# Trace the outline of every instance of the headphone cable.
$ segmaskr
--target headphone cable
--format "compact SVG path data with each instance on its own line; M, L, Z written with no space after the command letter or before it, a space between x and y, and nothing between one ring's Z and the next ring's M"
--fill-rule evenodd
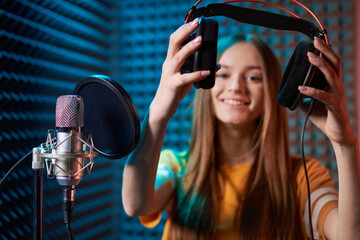
M309 103L309 107L308 109L306 118L302 129L301 138L301 153L304 170L305 174L307 187L308 203L308 210L310 234L311 240L314 240L313 227L312 223L311 210L311 196L309 180L308 174L306 166L305 156L304 149L304 137L305 133L306 125L314 107L314 99L311 98L310 102Z

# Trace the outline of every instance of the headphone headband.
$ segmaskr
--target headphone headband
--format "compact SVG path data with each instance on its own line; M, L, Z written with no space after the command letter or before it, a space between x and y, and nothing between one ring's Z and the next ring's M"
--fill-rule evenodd
M324 34L315 25L308 21L303 19L273 13L255 9L251 9L227 4L210 4L206 6L198 9L194 7L192 12L189 18L189 21L201 16L207 17L216 16L224 16L240 22L261 26L274 29L283 30L287 30L300 32L308 36L309 38L314 39L315 36L324 39Z

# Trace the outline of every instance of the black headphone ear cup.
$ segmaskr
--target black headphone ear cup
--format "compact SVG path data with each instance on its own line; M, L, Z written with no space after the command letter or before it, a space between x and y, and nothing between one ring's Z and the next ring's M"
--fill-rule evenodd
M312 42L306 42L304 41L299 43L295 49L285 70L280 86L277 98L278 103L283 106L292 110L296 109L301 100L303 96L298 90L298 86L303 85L308 85L319 88L323 88L324 86L325 80L322 74L315 66L311 65L308 60L307 53L308 51L315 52L315 49ZM316 78L316 82L311 80Z

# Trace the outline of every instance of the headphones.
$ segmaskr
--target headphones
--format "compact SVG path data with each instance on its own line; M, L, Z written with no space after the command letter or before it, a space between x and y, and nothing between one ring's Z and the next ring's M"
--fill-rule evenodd
M321 30L309 21L301 18L294 13L280 6L271 3L260 1L229 1L217 4L210 4L204 7L196 9L197 5L203 0L199 0L191 9L185 18L185 24L199 17L199 25L195 33L192 34L184 44L198 36L202 35L202 46L188 58L182 68L182 72L189 72L201 70L210 70L211 74L205 79L194 83L195 88L209 89L213 87L215 83L215 77L218 30L218 24L215 20L206 17L219 16L225 16L240 22L281 30L290 30L303 33L314 41L314 37L319 37L328 44L328 40L326 31L321 23L315 15L307 7L295 0L291 0L304 8L316 19L320 26ZM307 52L310 51L320 56L320 52L314 48L313 42L302 41L296 47L285 70L280 86L277 97L277 102L282 106L287 108L292 111L296 109L304 97L298 90L298 86L302 85L322 89L326 86L326 80L320 70L308 61ZM245 8L227 4L233 2L252 2L261 3L277 7L293 15L292 17L254 9Z

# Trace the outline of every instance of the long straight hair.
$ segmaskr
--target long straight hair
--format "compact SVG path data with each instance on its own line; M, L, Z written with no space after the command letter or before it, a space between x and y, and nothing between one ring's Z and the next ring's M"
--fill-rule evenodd
M289 155L289 148L286 111L277 104L276 99L278 89L281 80L282 70L275 56L269 47L258 38L251 35L244 36L235 34L227 36L219 40L218 49L218 56L221 56L224 51L236 43L242 41L253 44L263 58L264 74L264 108L260 118L253 143L256 148L256 159L252 166L245 188L244 194L239 201L239 205L236 211L235 229L238 229L239 239L304 239L304 234L301 225L301 221L297 204L292 162ZM188 162L184 176L178 186L172 213L172 222L169 233L170 239L213 239L219 212L218 205L220 197L220 188L218 179L219 170L216 153L216 120L212 106L210 91L198 89L196 93L194 104L193 126L188 158Z

